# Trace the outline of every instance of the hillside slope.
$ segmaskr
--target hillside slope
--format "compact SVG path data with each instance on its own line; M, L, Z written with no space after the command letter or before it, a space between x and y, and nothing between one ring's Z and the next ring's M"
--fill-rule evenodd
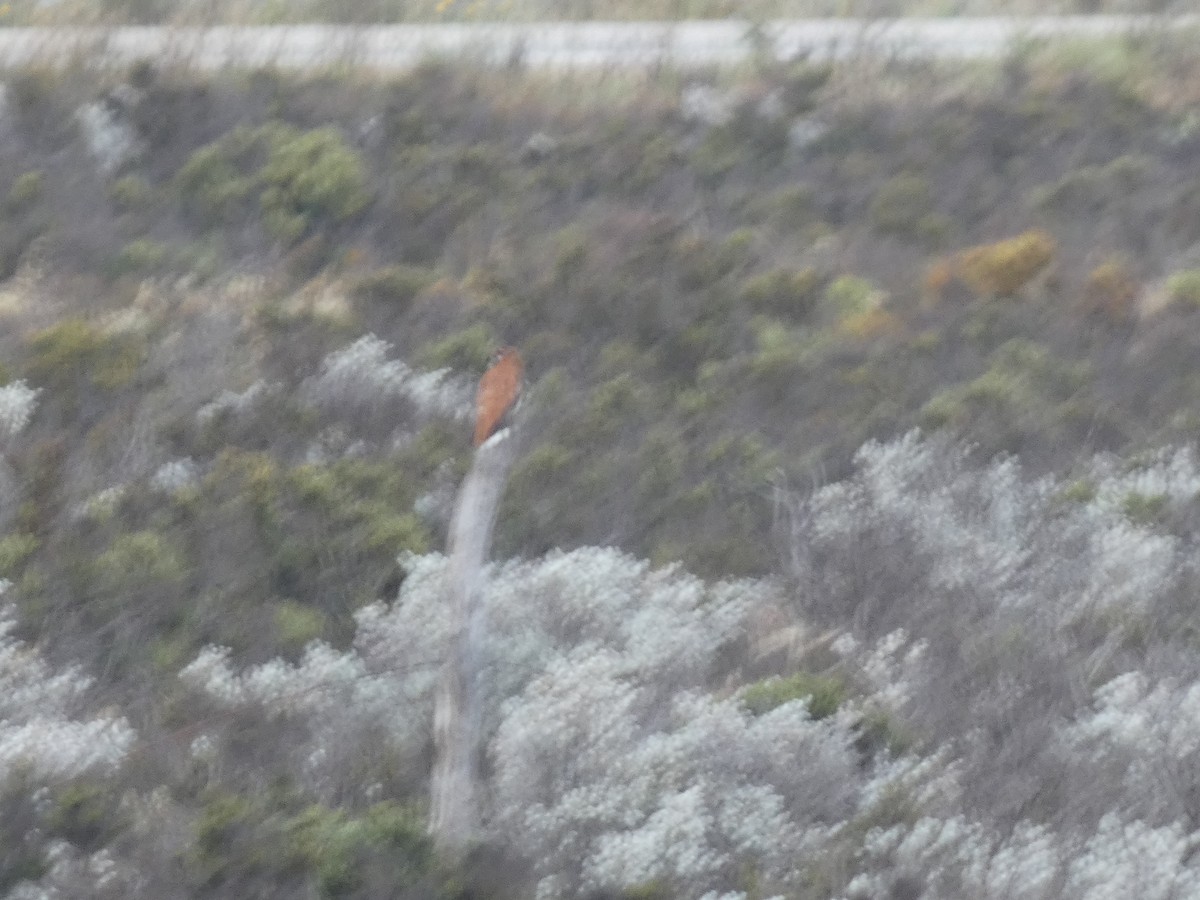
M203 78L141 66L106 81L89 70L9 72L0 106L0 576L8 580L0 669L13 688L0 717L0 890L15 896L487 896L499 878L518 896L637 890L639 896L763 895L1095 897L1114 846L1153 846L1162 896L1187 896L1197 880L1187 850L1193 814L1196 464L1189 449L1200 415L1200 147L1195 48L1160 38L1016 54L1002 64L940 67L855 60L833 67L768 65L736 73L606 73L572 77L430 65L386 82L352 70L299 79L264 70ZM441 870L422 837L430 667L442 636L437 587L445 519L469 455L473 382L498 343L520 346L530 379L524 443L497 528L495 681L487 726L497 842L464 869ZM1140 878L1132 849L1121 877Z

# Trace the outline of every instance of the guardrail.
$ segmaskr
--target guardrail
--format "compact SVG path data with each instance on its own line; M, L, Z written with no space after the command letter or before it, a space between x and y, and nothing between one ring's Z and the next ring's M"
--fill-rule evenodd
M291 26L184 28L156 27L0 29L0 65L9 67L79 61L118 65L145 59L174 62L201 68L276 66L299 69L351 64L384 70L407 69L430 57L463 57L490 64L521 63L528 66L578 68L612 66L732 64L764 51L779 58L807 57L825 59L865 53L928 58L977 58L1000 55L1019 40L1046 40L1169 31L1200 26L1200 14L1174 17L1136 16L1068 16L1060 17L854 20L838 19L778 21L755 25L744 21L424 24L360 26L295 25Z

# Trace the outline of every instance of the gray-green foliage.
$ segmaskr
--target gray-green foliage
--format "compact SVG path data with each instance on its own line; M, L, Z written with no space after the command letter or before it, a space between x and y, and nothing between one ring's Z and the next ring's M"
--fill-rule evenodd
M239 128L219 141L196 150L176 176L179 188L189 206L210 225L229 223L234 217L246 214L248 201L257 195L266 230L275 237L291 245L314 229L338 224L363 210L369 201L365 163L334 126L303 131L280 123L269 123L257 129Z

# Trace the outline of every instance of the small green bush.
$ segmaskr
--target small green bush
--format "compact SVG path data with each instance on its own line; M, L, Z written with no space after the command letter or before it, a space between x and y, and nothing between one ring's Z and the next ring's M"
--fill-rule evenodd
M11 185L5 204L8 213L17 213L24 212L40 199L44 190L44 172L40 170L32 170L24 173L16 178Z
M486 368L498 346L498 340L490 328L484 323L476 323L423 348L416 359L422 367L433 369L448 367L456 371L467 372L481 372Z
M551 237L553 257L553 271L557 282L568 282L582 272L588 258L593 238L586 229L578 223L571 223L556 231Z
M847 318L864 314L880 307L886 298L885 292L867 279L852 275L843 275L834 280L826 289L822 306L827 316L835 321L840 321Z
M363 548L372 552L386 553L390 558L401 552L423 553L429 550L429 534L415 515L406 513L397 513L386 506L376 505L364 518Z
M533 497L538 486L559 481L570 473L577 460L577 455L565 446L553 443L545 443L536 447L522 457L514 466L511 482L515 487L509 491L511 497L524 496Z
M745 266L752 257L753 233L750 229L738 229L719 242L703 236L694 234L685 234L676 239L672 248L682 285L689 290L699 290L713 285L735 270Z
M642 420L645 413L654 407L651 388L643 381L625 372L600 384L593 391L586 410L583 428L590 437L610 437Z
M1005 240L968 249L959 256L957 269L960 277L978 297L1006 297L1015 295L1050 264L1057 251L1057 242L1047 232L1035 229Z
M171 258L171 251L168 246L160 242L148 239L138 239L126 244L120 251L110 267L110 275L117 277L125 275L145 275L159 270L165 267Z
M293 601L286 600L277 604L274 611L274 620L281 646L285 651L294 652L301 650L309 643L321 637L324 632L327 622L325 615L312 607Z
M938 393L927 401L920 411L919 420L921 426L927 430L933 430L961 423L967 415L967 410L961 389L952 388Z
M798 369L804 365L811 350L819 340L807 331L793 327L772 317L755 317L751 324L755 340L755 352L749 361L751 373L757 378L778 387L783 387L793 383Z
M1091 479L1083 478L1074 481L1064 487L1055 498L1065 503L1082 504L1090 503L1097 496L1097 489L1095 484Z
M1129 321L1134 315L1140 288L1125 263L1119 259L1108 259L1098 265L1089 272L1083 288L1083 305L1087 311L1098 314L1115 323Z
M367 877L367 866L372 863L388 872L393 883L408 881L427 872L433 864L432 848L424 823L418 815L394 803L381 803L367 809L360 817L351 818L342 812L313 805L289 821L284 826L289 856L311 873L319 898L333 898L358 895Z
M86 851L93 851L102 847L128 825L128 814L121 809L119 794L111 790L105 785L82 780L60 787L52 795L52 804L45 816L45 828L47 833L63 839Z
M797 270L781 268L753 277L742 284L740 300L755 312L761 312L792 319L803 319L809 316L815 307L818 297L819 275L810 267Z
M388 306L399 312L405 311L417 295L436 281L437 275L433 270L416 266L396 265L377 270L359 277L351 282L349 290L352 297L366 302Z
M842 680L835 676L799 672L785 678L771 678L744 688L741 693L741 700L746 709L754 715L761 715L792 700L807 698L809 714L815 719L825 718L835 713L847 696L846 686Z
M1069 217L1105 215L1107 208L1119 203L1142 188L1154 166L1154 160L1137 155L1124 155L1104 165L1084 166L1068 173L1057 181L1040 187L1031 194L1034 207L1062 216L1064 220Z
M24 564L36 551L39 545L39 541L34 535L25 533L14 533L6 536L0 540L0 577L11 579L17 575Z
M248 131L240 130L228 136L221 142L204 146L195 151L176 176L176 183L186 207L206 224L212 226L231 221L239 211L245 208L255 189L256 181L236 164L237 149L248 145L252 139Z
M128 175L115 181L109 189L109 197L117 208L126 212L143 209L149 206L153 198L153 188L145 178L135 175Z
M252 841L257 821L261 814L249 799L234 793L213 791L207 794L199 816L193 825L193 839L185 861L192 877L206 889L215 888L224 880L244 871L248 866L255 871L265 865L260 848Z
M920 175L909 173L901 173L883 184L873 198L868 209L868 220L872 227L878 231L911 240L919 235L917 225L933 212L932 193L928 180Z
M818 209L815 190L811 185L802 182L788 185L763 196L754 196L748 203L747 213L754 218L765 220L782 229L796 231L811 225L818 220Z
M1200 307L1200 269L1190 269L1176 272L1167 279L1165 289L1169 298L1172 302L1191 307Z
M290 243L299 239L309 229L321 223L338 223L355 215L365 208L369 200L366 172L361 158L335 128L327 127L304 132L282 127L272 133L268 158L261 174L264 185L261 204L267 229L278 238Z
M28 372L35 381L56 385L69 385L84 379L99 387L112 390L123 388L133 381L147 351L144 341L132 335L108 335L80 317L66 318L32 335L29 340L32 356L28 363Z
M95 562L95 571L99 586L117 595L130 590L146 590L182 580L186 576L188 568L186 557L163 535L156 531L147 530L119 535L109 548L98 556Z
M1159 521L1167 508L1168 498L1165 494L1145 494L1137 492L1130 492L1122 500L1121 507L1123 512L1128 519L1136 524L1143 526L1150 526Z

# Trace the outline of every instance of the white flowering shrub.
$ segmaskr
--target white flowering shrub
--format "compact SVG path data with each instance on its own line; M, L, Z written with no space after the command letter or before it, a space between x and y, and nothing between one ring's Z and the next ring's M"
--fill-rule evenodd
M75 118L86 148L103 174L110 175L145 152L144 144L131 124L114 109L102 102L95 102L81 107L76 111Z
M36 881L22 881L4 895L4 900L69 900L85 896L93 898L125 898L135 896L142 878L128 863L117 860L106 847L93 853L84 853L66 841L54 840L47 846L45 856L46 873Z
M855 475L790 505L789 563L810 616L844 627L869 644L900 629L912 648L891 647L892 656L906 658L904 698L892 687L890 702L901 701L921 731L958 740L977 755L980 779L968 779L994 799L1007 796L1017 810L1041 789L1035 777L997 791L996 736L1003 733L1014 762L1043 758L1060 719L1083 709L1095 684L1136 664L1137 637L1150 627L1181 627L1193 616L1188 598L1195 576L1190 546L1197 538L1175 533L1132 508L1128 498L1148 489L1157 500L1148 506L1167 522L1196 508L1197 465L1193 454L1182 451L1148 459L1134 469L1119 471L1111 460L1099 459L1077 481L1026 478L1012 458L976 465L965 448L912 434L889 444L868 444L858 453Z
M614 654L596 653L576 662L565 660L551 667L508 705L495 742L497 824L503 834L517 834L541 877L540 896L577 896L581 889L626 888L652 883L668 883L689 894L713 887L734 888L749 864L766 884L792 884L805 857L819 847L825 835L820 825L840 821L852 807L855 782L850 728L836 718L813 722L803 701L792 701L756 719L732 699L717 700L693 692L665 698L652 681L635 681Z
M110 771L120 763L133 745L135 733L124 719L108 714L85 718L76 718L84 693L92 681L73 669L55 672L30 648L9 634L16 625L10 611L4 611L0 618L0 782L20 771L35 778L64 778L95 771Z
M764 580L707 584L676 569L653 569L614 550L589 548L490 567L486 581L488 678L484 714L489 780L489 828L497 841L529 863L533 893L551 899L658 886L680 896L741 897L775 892L857 900L884 896L1041 900L1195 896L1200 757L1200 667L1194 663L1195 597L1200 475L1191 451L1168 452L1127 467L1102 457L1071 480L1027 477L1013 459L980 464L962 446L913 436L862 448L852 477L802 498L780 498L792 588ZM434 688L447 639L445 559L431 554L405 560L407 575L396 600L360 610L353 647L347 653L314 643L300 660L239 669L225 649L209 648L182 675L220 705L254 708L304 726L308 737L287 747L292 771L315 791L344 797L364 770L364 752L382 738L403 769L427 767ZM814 720L806 698L787 700L755 716L739 701L740 660L756 627L790 602L807 617L826 661L849 691L833 713ZM204 759L219 766L219 746L205 740Z
M614 550L587 548L493 567L487 584L489 685L486 721L493 775L493 832L535 865L541 896L573 896L579 891L663 881L687 890L734 889L751 868L766 882L794 879L806 847L853 809L856 765L851 722L840 716L813 721L803 701L794 701L754 718L736 700L712 695L722 652L743 637L747 612L757 603L779 599L770 583L747 581L709 585L676 569L655 570ZM354 651L344 655L315 644L297 666L277 662L235 673L226 651L211 648L182 672L183 678L224 704L263 703L269 710L307 715L315 738L304 753L320 756L370 724L385 728L394 746L412 759L428 745L438 664L447 640L443 557L432 555L407 560L408 575L394 605L376 604L360 612Z
M394 670L373 668L360 655L340 653L319 642L311 645L296 665L278 659L240 674L231 666L227 649L209 648L180 673L185 682L206 692L216 703L227 708L262 707L275 717L294 717L310 723L310 739L302 744L288 744L283 761L301 780L319 794L333 794L342 789L354 789L357 785L345 782L358 767L355 762L364 756L363 748L378 743L373 739L382 731L389 744L405 765L417 768L428 736L428 688L423 689L419 698L410 697L415 686L404 676L402 667ZM214 748L207 734L193 747L209 757ZM423 680L432 682L431 673Z
M195 486L198 482L200 475L200 468L192 458L182 458L165 462L151 475L150 486L154 489L171 495Z
M1093 831L1071 830L1060 833L1040 823L1021 821L1005 833L957 815L946 819L924 817L913 823L870 831L863 842L858 871L842 895L847 899L897 895L904 884L911 895L938 900L967 897L983 900L1106 900L1129 897L1183 900L1200 892L1200 867L1192 857L1200 836L1188 833L1180 824L1156 827L1111 813L1104 816Z
M787 560L810 616L847 630L830 645L874 703L901 719L911 735L936 741L957 777L927 780L908 795L911 810L927 814L872 829L856 851L844 898L887 896L1014 898L1186 897L1196 894L1193 856L1200 789L1200 675L1188 635L1194 634L1200 471L1192 449L1166 451L1129 463L1097 457L1073 479L1029 478L1012 458L977 464L963 446L911 434L895 442L862 447L853 476L803 499L783 498Z
M1100 821L1097 831L1069 862L1065 896L1082 900L1104 900L1115 897L1137 896L1146 900L1179 900L1200 895L1200 866L1194 858L1194 851L1200 842L1200 834L1188 835L1179 823L1157 829L1139 821L1125 822L1117 814L1108 814Z
M24 380L18 380L0 388L0 436L10 438L20 433L28 423L36 408L38 395L41 391L29 387Z
M101 490L88 497L72 509L71 514L73 520L93 519L98 521L111 518L128 492L128 485L115 485Z
M734 116L735 98L708 85L700 84L692 84L683 89L680 99L680 113L688 121L711 127L721 126L729 123Z
M401 361L387 359L392 345L369 333L348 346L327 356L323 362L321 373L304 384L303 393L309 402L323 409L334 412L347 409L378 409L397 400L407 401L420 416L446 416L463 420L472 414L473 385L467 379L453 376L447 368L425 373L417 372Z
M1143 672L1135 671L1118 676L1095 690L1094 709L1060 729L1060 751L1071 763L1075 776L1082 785L1102 778L1109 789L1104 799L1110 804L1155 822L1194 822L1200 815L1200 681L1182 682L1172 677L1153 682Z
M281 385L258 380L240 393L225 389L216 398L200 407L196 414L197 422L201 425L206 425L223 414L238 416L246 415L280 395Z

